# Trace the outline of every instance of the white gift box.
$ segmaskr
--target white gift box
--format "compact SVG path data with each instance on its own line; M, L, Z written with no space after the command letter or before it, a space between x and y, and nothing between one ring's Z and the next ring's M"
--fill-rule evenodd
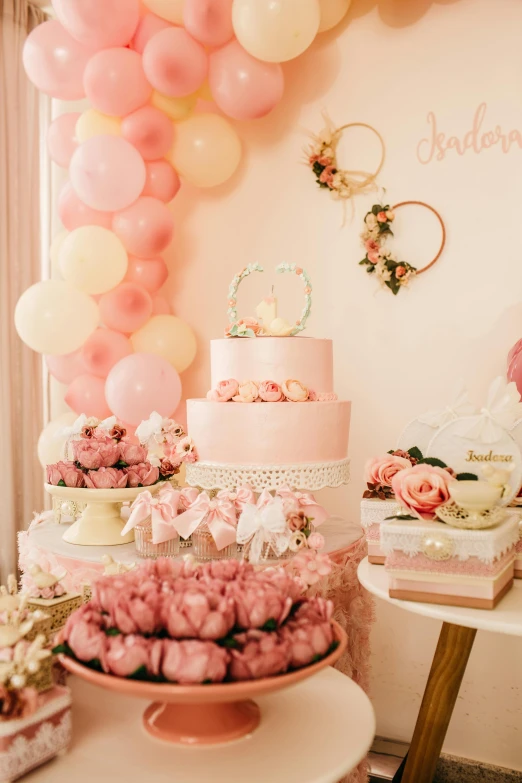
M69 688L62 686L56 686L40 696L40 706L33 715L24 718L0 722L0 780L4 783L15 780L59 754L65 752L71 742L71 696Z
M519 516L507 510L503 521L491 529L471 530L455 528L438 521L413 521L395 520L381 524L381 548L386 556L385 566L389 577L389 597L406 600L487 609L492 609L510 589L513 583L516 546L519 540Z
M385 519L395 515L401 513L401 507L394 499L384 500L371 498L361 500L361 525L365 530L368 549L368 558L370 563L377 564L384 564L385 560L385 556L380 546L380 533L381 525Z

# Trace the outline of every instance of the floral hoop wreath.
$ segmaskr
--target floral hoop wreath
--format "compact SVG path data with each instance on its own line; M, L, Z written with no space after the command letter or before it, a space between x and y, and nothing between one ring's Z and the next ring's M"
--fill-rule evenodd
M237 304L237 294L239 286L244 279L254 272L264 272L263 267L256 263L247 266L233 278L229 287L228 296L228 311L229 325L225 331L225 337L287 336L293 336L304 330L311 311L311 300L312 287L310 279L306 271L294 264L282 263L276 269L277 273L292 272L302 279L305 284L304 292L305 296L305 304L300 317L293 326L278 318L277 329L270 330L270 324L260 324L257 319L250 317L238 319Z
M407 285L412 278L425 272L437 262L443 251L446 240L446 232L445 225L439 213L427 203L419 201L404 201L392 206L379 204L373 205L371 210L364 216L365 227L361 237L367 255L358 263L367 267L366 271L370 274L375 274L381 284L387 286L393 294L397 295L401 288ZM441 244L436 255L427 265L420 269L397 259L396 255L385 247L387 237L393 234L390 225L395 219L395 211L402 206L415 205L425 207L435 215L440 223L442 234Z
M315 175L320 188L328 189L334 199L350 199L354 196L376 188L376 179L384 164L385 158L385 145L381 134L369 124L356 122L346 124L338 128L334 127L329 117L325 114L326 127L318 134L312 134L312 142L307 150L309 163ZM358 170L344 170L339 168L336 155L338 145L342 136L343 132L354 127L361 127L370 130L379 140L381 147L381 156L379 164L374 173Z

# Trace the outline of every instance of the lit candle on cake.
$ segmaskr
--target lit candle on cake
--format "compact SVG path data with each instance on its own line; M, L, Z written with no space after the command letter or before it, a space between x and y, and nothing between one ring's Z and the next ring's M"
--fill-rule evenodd
M273 287L271 295L263 299L256 308L256 315L263 325L267 327L277 318L277 298L273 295Z

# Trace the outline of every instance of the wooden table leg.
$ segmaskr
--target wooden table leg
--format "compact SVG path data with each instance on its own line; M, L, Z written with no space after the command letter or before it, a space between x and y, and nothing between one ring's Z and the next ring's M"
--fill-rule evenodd
M411 783L432 783L437 764L476 634L476 630L447 623L443 623L409 751L403 764L394 778L394 782Z

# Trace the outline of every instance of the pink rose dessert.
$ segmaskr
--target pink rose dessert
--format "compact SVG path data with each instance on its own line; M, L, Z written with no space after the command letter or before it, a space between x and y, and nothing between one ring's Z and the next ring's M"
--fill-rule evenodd
M103 467L109 468L118 462L120 455L120 444L108 436L104 435L99 436L95 433L93 437L80 439L72 442L73 453L75 461L79 463L81 467L91 470L96 470Z
M74 488L85 486L83 472L71 461L61 461L55 464L48 465L46 469L47 477L47 483L57 486L60 485Z
M449 484L455 480L447 470L425 464L419 464L396 473L392 480L392 489L398 502L418 517L427 520L434 518L437 508L450 500Z
M133 464L129 467L123 468L123 472L126 477L128 486L131 487L150 486L156 483L159 479L160 469L149 462L143 462L138 464Z
M251 403L256 401L259 395L258 386L254 381L248 381L239 384L238 393L232 398L236 402Z
M284 396L281 387L276 383L272 381L264 381L259 385L258 392L259 397L262 401L269 402L278 402L283 400Z
M254 630L250 630L245 633L236 635L234 639L239 648L231 650L230 676L234 680L253 680L276 675L285 672L288 668L291 658L290 644L287 640L275 634Z
M284 382L282 386L282 391L287 400L294 402L303 402L308 400L309 396L309 391L299 380L291 379Z
M90 470L84 474L85 486L91 489L119 489L127 487L127 475L121 470L111 467L102 467L97 470Z
M119 459L131 466L146 462L148 453L147 448L140 444L133 443L124 439L120 441L120 452Z
M221 402L226 402L232 400L234 396L238 394L239 388L238 382L234 379L230 379L219 382L215 389L208 392L207 397L210 400Z

